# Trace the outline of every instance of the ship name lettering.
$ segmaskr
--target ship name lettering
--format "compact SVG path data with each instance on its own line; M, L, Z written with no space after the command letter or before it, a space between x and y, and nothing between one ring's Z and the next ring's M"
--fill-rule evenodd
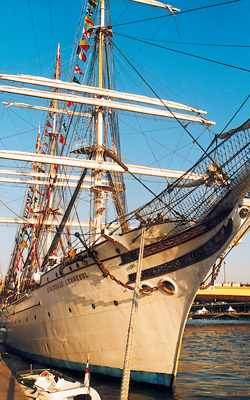
M73 277L66 279L66 285L68 285L81 280L89 278L88 277L86 273L87 272L84 272L82 273L77 275Z
M64 285L63 281L56 283L47 288L47 291L48 293L55 290L60 288L64 286Z

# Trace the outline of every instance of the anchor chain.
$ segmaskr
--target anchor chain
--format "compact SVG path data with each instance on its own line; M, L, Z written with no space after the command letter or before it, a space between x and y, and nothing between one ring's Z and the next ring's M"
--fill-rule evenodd
M85 242L83 241L78 232L76 232L75 235L82 243L87 251L88 252L88 256L91 257L96 264L102 272L104 277L108 276L118 284L127 289L134 291L134 287L122 282L109 272L109 271L100 260L96 251L89 248ZM169 289L165 286L164 282L160 282L162 283L158 286L141 288L138 290L142 293L149 293L157 291L160 289L162 289L167 293L173 296L174 292Z
M134 287L131 286L125 283L124 283L118 279L107 270L104 265L100 260L98 256L94 254L94 258L92 257L96 263L103 273L103 274L106 278L108 276L118 284L125 288L130 290L134 290ZM143 293L149 293L154 292L160 289L162 289L166 292L170 294L174 294L175 293L165 287L164 282L160 282L162 283L158 286L151 287L145 288L140 288L139 291Z
M212 277L209 283L205 285L200 286L199 290L200 289L203 290L209 288L211 286L213 286L216 279L220 271L222 263L225 257L224 254L221 258L220 256L220 261L217 267L216 266L216 271Z

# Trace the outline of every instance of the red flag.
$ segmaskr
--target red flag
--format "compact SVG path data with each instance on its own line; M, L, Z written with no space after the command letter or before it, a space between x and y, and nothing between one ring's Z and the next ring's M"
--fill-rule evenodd
M22 254L20 250L20 252L19 255L23 264L24 264L24 259Z
M90 379L89 364L89 355L88 357L86 367L85 375L84 380L84 385L85 387L89 387L90 385Z
M79 74L82 75L83 75L82 71L81 70L78 65L79 64L76 64L75 71L74 72Z
M70 102L67 102L67 107L72 107L70 106L74 103Z
M80 42L80 47L87 52L88 51L90 46L88 42L83 38L82 38Z
M86 57L83 51L78 44L77 50L77 54L79 58L80 59L84 62L86 62Z
M48 120L46 122L46 126L52 128L52 126Z
M62 134L60 132L60 137L59 142L65 145L66 145L66 142Z

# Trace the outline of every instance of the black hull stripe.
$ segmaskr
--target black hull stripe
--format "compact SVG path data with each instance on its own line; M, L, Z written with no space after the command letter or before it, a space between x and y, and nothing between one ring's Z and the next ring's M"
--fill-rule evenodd
M227 217L231 211L231 209L225 212L220 214L214 218L204 223L189 229L188 230L177 235L171 238L168 238L159 242L151 244L152 245L145 246L144 251L144 258L153 254L157 253L184 243L198 237L214 228L222 221ZM139 256L139 249L136 249L121 255L122 264L128 264L126 263L137 261Z
M225 244L231 234L233 225L231 218L225 228L224 224L219 231L209 240L205 244L190 252L186 254L171 261L165 263L142 271L141 280L152 278L170 273L187 267L202 261L213 255L216 252ZM134 283L136 278L136 273L128 275L128 284Z

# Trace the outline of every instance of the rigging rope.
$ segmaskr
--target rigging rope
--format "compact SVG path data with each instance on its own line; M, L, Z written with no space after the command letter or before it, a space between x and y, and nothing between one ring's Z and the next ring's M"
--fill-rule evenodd
M37 54L38 55L39 65L41 73L42 76L42 67L40 61L40 57L38 47L37 40L35 32L35 27L33 19L32 11L31 7L30 0L28 0L29 7L31 20L32 24L33 31L34 35L35 42Z
M245 228L245 229L235 242L234 241L233 245L229 248L230 244L228 247L220 257L219 260L220 260L219 263L215 269L215 267L216 261L213 265L212 268L212 272L202 283L200 287L202 290L209 288L211 286L213 286L216 279L220 271L223 260L227 257L232 250L232 249L238 245L240 240L248 233L250 229L250 225ZM208 279L211 275L211 279L209 283L205 284L205 283ZM249 218L243 223L246 224L246 223ZM229 247L227 254L226 252Z
M17 214L11 209L0 199L0 202L10 211L19 218L26 222L27 222L27 220L19 215ZM30 221L29 224L32 224Z
M247 72L250 72L250 70L248 69L236 66L221 62L210 59L196 55L192 54L182 51L170 48L156 44L148 42L145 40L140 39L125 35L115 32L113 32L117 35L119 35L124 37L130 39L147 44L153 46L167 50L177 53L187 55L195 58L214 63L232 68Z
M199 11L205 9L224 5L241 1L243 0L231 0L229 1L212 5L205 6L197 8L184 11L180 11L177 15L179 15L195 11ZM136 24L141 22L145 22L154 20L164 18L171 16L171 15L167 14L169 15L164 15L156 17L153 17L141 20L132 21L124 23L113 25L116 26L122 26L130 24Z
M169 111L174 118L180 125L188 134L192 139L195 142L205 155L209 157L209 156L206 151L196 140L192 134L188 131L186 127L175 115L172 111L157 94L154 90L136 69L132 64L127 58L121 50L114 44L114 45L120 53L126 60L128 63L134 70L142 80L154 94L162 103L165 108ZM213 162L212 158L211 161Z

